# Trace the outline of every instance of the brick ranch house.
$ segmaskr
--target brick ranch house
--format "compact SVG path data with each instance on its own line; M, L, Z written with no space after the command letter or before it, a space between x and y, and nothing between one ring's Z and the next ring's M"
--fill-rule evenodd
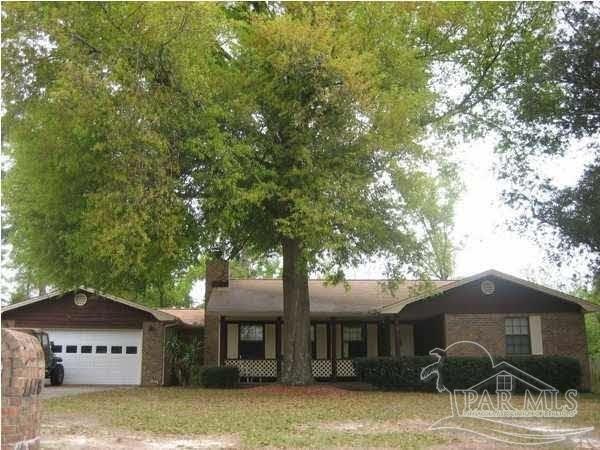
M349 289L342 285L327 286L320 280L309 280L313 376L319 380L351 379L355 375L351 359L359 357L426 355L435 347L444 348L454 342L465 340L479 342L494 356L521 355L559 355L576 357L582 365L582 389L589 389L590 377L584 313L600 311L600 307L570 295L493 270L490 270L461 280L430 282L423 293L420 282L406 281L392 294L377 280L352 280L347 282ZM215 260L207 268L205 300L205 365L237 366L243 378L254 380L274 380L278 377L283 346L283 289L281 280L247 280L229 279L228 262ZM466 352L459 356L482 356Z
M63 359L65 370L64 384L144 385L148 386L170 384L170 370L165 351L167 337L174 332L189 336L203 335L204 309L179 309L175 308L155 309L88 288L80 288L65 292L55 292L11 305L2 309L2 327L39 328L48 332L55 354Z
M482 344L495 356L532 354L574 356L581 362L584 376L581 388L589 389L589 364L583 314L599 311L600 307L563 293L492 270L457 281L435 281L425 285L416 281L404 281L392 295L378 280L350 280L347 285L327 286L320 280L309 280L311 303L313 375L319 380L351 379L354 375L352 358L367 356L426 355L435 347L444 348L455 341L470 340ZM86 288L48 294L2 308L2 327L42 328L48 332L55 351L65 362L65 384L105 384L170 385L170 369L166 352L166 342L170 334L176 332L187 336L204 335L205 365L238 366L244 379L265 381L278 379L282 352L283 320L282 280L247 280L229 279L229 269L226 261L213 261L207 265L205 300L205 309L154 309L117 297ZM462 355L475 356L466 351Z

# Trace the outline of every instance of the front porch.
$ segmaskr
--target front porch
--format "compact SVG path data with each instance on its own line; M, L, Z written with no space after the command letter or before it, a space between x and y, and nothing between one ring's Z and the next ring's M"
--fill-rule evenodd
M443 317L435 317L423 320L382 319L378 317L357 318L352 317L325 319L316 318L311 321L311 336L312 370L315 380L322 381L353 380L356 376L351 360L362 357L426 355L433 347L444 347ZM242 381L253 382L274 381L279 378L283 353L283 334L285 325L280 317L272 318L228 317L222 316L220 320L219 335L219 362L221 366L239 367Z

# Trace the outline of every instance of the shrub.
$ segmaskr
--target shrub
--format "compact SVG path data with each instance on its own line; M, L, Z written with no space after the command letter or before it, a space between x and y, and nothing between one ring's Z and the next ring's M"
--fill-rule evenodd
M381 389L398 390L423 390L432 391L435 387L435 380L424 382L420 379L421 369L426 366L434 362L436 359L429 356L417 356L413 357L405 357L393 358L389 357L377 358L362 358L353 361L357 376L361 379Z
M200 370L203 363L203 339L199 335L188 339L177 332L173 332L168 338L166 344L166 354L168 358L175 383L182 386L194 385L198 383Z
M504 358L507 362L550 385L563 392L569 389L575 389L580 386L582 375L582 370L580 362L576 358L559 356L523 356L521 357Z
M365 358L354 360L355 369L359 378L381 389L398 390L409 390L432 391L435 387L435 376L425 382L420 379L421 370L426 366L436 361L437 358L426 356L416 356L414 357L386 358ZM523 356L516 357L496 359L495 362L505 361L561 391L577 388L581 380L581 367L578 360L570 357L552 356ZM441 369L443 385L450 390L470 388L496 373L488 357L447 357ZM522 385L516 384L516 391L522 390Z
M204 367L200 374L200 383L203 387L210 388L236 388L239 384L239 369L236 367Z
M488 357L447 357L441 370L444 386L451 390L460 389L467 389L475 385L494 374L491 362Z

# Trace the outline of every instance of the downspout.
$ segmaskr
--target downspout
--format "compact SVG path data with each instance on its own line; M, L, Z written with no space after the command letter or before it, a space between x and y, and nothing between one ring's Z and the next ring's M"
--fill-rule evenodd
M163 349L162 366L162 375L161 386L165 386L165 370L166 348L166 344L167 328L173 327L180 324L176 320L175 322L164 325L163 330L163 346L162 351Z

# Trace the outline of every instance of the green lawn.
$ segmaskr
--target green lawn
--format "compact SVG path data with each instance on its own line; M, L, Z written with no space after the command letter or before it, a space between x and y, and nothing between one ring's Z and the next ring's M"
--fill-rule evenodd
M87 418L99 426L128 431L166 435L197 436L201 435L234 436L240 446L249 447L273 446L278 447L388 447L419 448L441 445L454 446L463 442L465 437L426 430L428 424L449 414L449 397L441 394L351 391L331 387L295 388L270 386L233 390L209 390L197 388L141 388L93 393L44 401L44 422L76 417L82 422ZM600 395L582 395L579 399L580 415L563 423L568 426L600 424Z

